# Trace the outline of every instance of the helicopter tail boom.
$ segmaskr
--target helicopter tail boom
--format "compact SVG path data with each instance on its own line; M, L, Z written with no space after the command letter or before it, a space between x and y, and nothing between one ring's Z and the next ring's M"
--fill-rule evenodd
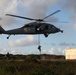
M4 33L5 31L0 25L0 34Z

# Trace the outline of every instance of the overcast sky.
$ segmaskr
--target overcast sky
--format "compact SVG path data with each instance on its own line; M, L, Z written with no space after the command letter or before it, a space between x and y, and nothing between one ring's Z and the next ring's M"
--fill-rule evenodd
M50 21L50 24L51 23L57 27L64 31L64 33L50 34L46 39L44 35L40 35L41 44L42 48L42 55L43 53L46 54L58 54L60 55L65 54L65 49L68 48L76 48L76 0L46 0L48 1L44 0L0 0L0 19L2 18L2 20L0 20L0 27L1 26L6 30L8 30L21 27L30 22L32 21L28 21L23 19L19 19L14 17L7 16L4 14L13 14L27 17L36 18L43 18L48 15L58 10L62 10L60 12L52 16L47 19L46 20L46 21ZM38 46L39 41L38 40L38 35L18 35L14 36L12 35L8 41L6 38L8 35L0 35L0 53L7 53L7 52L15 54L39 54L39 52L37 48ZM70 23L60 23L58 21L66 21ZM53 23L51 21L55 21L57 22Z

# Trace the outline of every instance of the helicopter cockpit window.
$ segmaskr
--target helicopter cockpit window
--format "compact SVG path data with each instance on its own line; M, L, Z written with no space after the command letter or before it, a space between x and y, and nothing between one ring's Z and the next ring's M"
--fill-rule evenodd
M51 28L56 28L53 26L51 26Z
M21 28L30 27L31 27L31 25L26 25Z

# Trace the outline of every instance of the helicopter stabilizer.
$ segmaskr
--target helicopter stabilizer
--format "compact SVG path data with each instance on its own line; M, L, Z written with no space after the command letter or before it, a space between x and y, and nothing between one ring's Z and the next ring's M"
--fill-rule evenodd
M4 33L5 31L0 25L0 34Z

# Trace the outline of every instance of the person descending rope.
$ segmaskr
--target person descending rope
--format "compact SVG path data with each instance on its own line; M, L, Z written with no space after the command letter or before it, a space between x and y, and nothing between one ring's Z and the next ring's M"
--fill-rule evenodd
M40 52L41 55L41 50L40 39L40 34L38 37L39 44L38 48Z
M38 48L40 52L41 55L41 46L39 44Z

